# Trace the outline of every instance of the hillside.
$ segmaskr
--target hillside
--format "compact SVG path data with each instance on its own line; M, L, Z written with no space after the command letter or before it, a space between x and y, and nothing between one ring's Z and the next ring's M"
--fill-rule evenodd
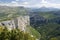
M27 12L25 8L23 7L14 7L4 6L0 6L0 21L3 20L8 20L21 15L24 16L22 15L27 15Z
M9 6L0 6L0 26L3 26L7 28L7 30L11 31L12 29L16 31L15 29L17 29L18 28L21 31L26 33L29 33L27 35L25 35L26 37L33 36L35 39L34 40L38 39L39 40L41 36L40 33L37 31L32 27L31 26L27 26L28 25L30 24L30 19L29 19L29 16L27 11L26 8L23 7L9 7ZM31 40L33 40L33 38L32 39L30 38ZM28 38L28 39L26 39L27 40L30 39ZM22 40L25 40L25 39L22 39ZM26 26L27 26L27 27ZM1 30L1 29L0 29ZM21 34L20 35L21 35ZM24 35L24 34L23 34ZM9 35L8 36L9 36ZM23 37L22 37L23 38ZM1 38L0 39L1 39Z
M36 40L37 38L29 33L25 32L25 34L22 30L21 32L20 29L16 29L8 30L6 27L0 26L0 40ZM2 39L2 37L3 37L3 38ZM38 40L39 40L39 39L38 38Z
M41 35L41 40L60 40L59 37L60 39L60 31L59 33L60 29L60 10L54 11L47 11L43 12L45 11L41 12L43 11L39 11L35 10L37 11L30 11L30 25L36 29Z
M17 25L18 25L18 29L19 29L23 31L24 29L25 33L29 33L30 34L30 36L36 37L34 37L41 40L52 40L55 39L55 40L59 40L60 37L60 32L59 31L60 31L60 10L59 9L55 9L55 8L44 8L44 7L40 8L40 9L30 9L30 8L24 8L24 7L8 7L8 6L0 6L0 22L6 21L6 22L10 20L14 19L14 23L17 23L15 25L17 27ZM11 21L6 24L8 25L8 23L10 23L12 24ZM27 24L31 24L28 27ZM16 20L17 17L19 21ZM18 24L19 23L19 24ZM34 40L35 40L35 39Z

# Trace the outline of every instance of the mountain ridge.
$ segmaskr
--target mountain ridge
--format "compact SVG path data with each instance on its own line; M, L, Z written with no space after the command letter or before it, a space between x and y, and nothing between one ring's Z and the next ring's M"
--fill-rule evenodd
M38 8L26 8L29 9L34 12L40 12L38 11L43 12L53 11L57 11L60 10L60 9L51 7L42 7Z

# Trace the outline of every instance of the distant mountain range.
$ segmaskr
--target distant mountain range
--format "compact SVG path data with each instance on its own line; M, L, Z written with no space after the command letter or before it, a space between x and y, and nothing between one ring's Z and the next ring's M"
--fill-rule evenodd
M37 8L25 8L20 6L16 7L4 6L0 6L0 20L3 19L5 20L7 17L9 19L17 16L24 15L22 16L27 15L29 14L28 13L30 13L29 15L31 14L32 15L33 15L33 13L31 13L30 12L35 12L36 12L36 13L34 13L35 14L37 14L38 11L39 12L45 12L54 11L52 13L58 14L57 13L57 11L59 15L60 13L59 9L60 11L60 9L54 8L48 7L50 8L45 7Z
M60 10L60 9L56 8L48 7L50 8L44 7L40 7L42 8L30 8L31 11L39 12L37 11L44 12L52 11L56 11Z
M0 6L0 20L3 20L1 19L6 20L7 20L21 15L21 16L24 15L22 16L27 15L27 12L25 8L23 7L16 7L4 6Z

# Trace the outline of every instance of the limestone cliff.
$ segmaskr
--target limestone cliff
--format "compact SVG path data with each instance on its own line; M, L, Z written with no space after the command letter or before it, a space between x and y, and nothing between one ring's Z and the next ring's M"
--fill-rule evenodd
M27 25L29 25L30 19L29 21L29 16L20 16L11 20L5 21L0 22L0 25L3 26L4 26L11 30L12 29L18 28L22 31L25 31Z

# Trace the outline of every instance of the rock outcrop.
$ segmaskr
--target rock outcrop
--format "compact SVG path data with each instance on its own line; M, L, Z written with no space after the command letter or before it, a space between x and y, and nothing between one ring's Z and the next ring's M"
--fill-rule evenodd
M30 19L29 21L29 16L20 16L11 20L5 21L0 22L0 25L3 26L7 27L9 30L17 28L21 30L21 31L25 31L27 25L29 25Z

